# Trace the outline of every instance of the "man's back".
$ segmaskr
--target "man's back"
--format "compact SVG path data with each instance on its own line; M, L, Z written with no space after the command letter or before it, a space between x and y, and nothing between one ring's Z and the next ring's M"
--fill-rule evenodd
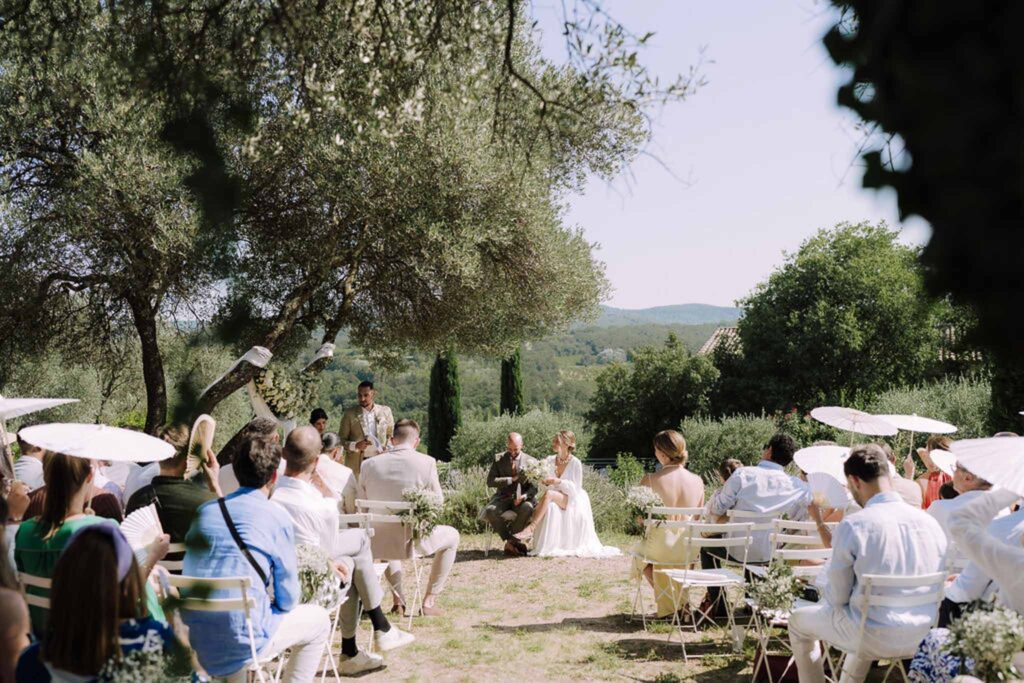
M978 490L972 490L959 495L951 499L942 499L934 501L927 510L927 513L936 519L948 537L948 527L947 527L949 516L956 510L966 505L979 496L983 495L984 491ZM996 519L1006 516L1010 511L1007 509L1003 509L996 515Z
M398 447L393 450L365 461L359 479L359 498L380 501L402 501L404 490L422 488L443 496L437 473L436 462L433 458L406 447ZM393 560L406 558L410 549L411 538L398 523L374 524L375 533L371 541L374 558Z
M249 577L252 585L249 594L256 603L251 615L257 649L263 648L280 623L280 614L297 606L300 597L294 548L295 540L291 521L283 510L269 502L262 490L244 488L224 498L237 531L274 589L274 604L269 599L267 587L232 537L217 500L208 501L199 506L196 518L186 538L189 547L184 560L183 575L202 577ZM214 676L226 676L239 670L251 657L244 615L241 611L226 613L183 611L183 619L190 629L190 638L205 669ZM237 591L216 591L208 597L238 597Z
M845 518L836 528L832 538L833 554L828 566L824 596L833 607L850 609L854 620L860 620L861 611L857 608L863 592L863 576L868 574L910 576L934 573L942 570L947 544L946 537L936 520L923 511L906 504L895 491L877 494L868 501L864 509ZM904 608L873 607L868 616L868 626L875 629L917 627L927 626L934 617L935 607L927 606ZM887 589L884 594L909 595L920 590L912 589Z

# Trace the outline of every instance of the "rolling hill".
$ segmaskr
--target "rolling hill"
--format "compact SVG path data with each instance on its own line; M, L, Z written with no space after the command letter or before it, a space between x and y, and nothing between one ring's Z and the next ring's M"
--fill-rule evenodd
M694 303L654 307L642 309L627 309L603 306L601 315L593 325L595 327L606 327L651 324L683 324L734 323L740 318L741 310L737 308Z

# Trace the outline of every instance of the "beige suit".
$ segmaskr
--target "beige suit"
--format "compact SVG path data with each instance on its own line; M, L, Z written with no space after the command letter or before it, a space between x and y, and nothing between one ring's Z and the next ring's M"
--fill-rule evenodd
M373 525L372 551L375 559L392 561L389 566L388 577L396 592L401 596L401 560L409 558L415 552L416 556L436 555L432 567L428 593L439 595L454 561L459 541L458 531L448 526L437 526L430 535L413 544L408 528L400 524L382 523ZM443 498L435 459L405 446L398 446L392 450L367 460L363 464L359 480L359 498L378 501L402 501L404 490L418 488L430 490Z
M371 446L365 451L355 450L355 444L368 438L364 430L363 411L361 406L357 405L348 409L343 413L340 424L338 434L345 448L345 464L358 478L362 462L378 453L375 447ZM395 423L391 409L386 406L375 404L372 412L376 425L376 432L375 436L380 445L382 450L387 447L388 442L393 434Z

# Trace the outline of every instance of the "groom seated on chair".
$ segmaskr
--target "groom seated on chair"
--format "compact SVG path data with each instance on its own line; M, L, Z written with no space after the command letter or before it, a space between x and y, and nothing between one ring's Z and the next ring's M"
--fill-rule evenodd
M331 559L344 565L344 572L352 577L349 595L340 612L343 657L338 671L347 676L383 667L383 658L379 655L358 651L356 640L360 600L373 626L376 651L384 652L412 643L415 637L390 625L380 606L383 594L374 568L369 536L363 529L341 529L339 523L339 501L322 493L311 483L318 466L322 442L317 428L309 424L289 432L283 453L286 464L285 475L279 478L271 501L285 510L294 524L296 543L319 546Z
M359 479L360 499L375 501L403 502L403 491L413 489L427 489L443 499L435 458L415 450L419 443L419 426L414 420L406 419L396 422L391 440L392 448L384 453L364 461ZM402 587L401 559L434 555L427 589L422 601L422 614L430 617L444 613L434 603L442 591L455 560L460 538L458 531L452 527L439 525L427 536L414 543L407 534L407 527L394 523L375 524L372 545L374 558L390 561L387 576L395 595L397 609L407 604Z
M506 543L504 550L508 556L525 556L529 551L524 543L513 535L523 530L531 518L536 504L537 486L525 478L524 469L534 459L522 451L523 439L521 435L513 432L508 435L506 451L496 455L488 474L487 486L498 489L480 515Z
M924 511L907 505L892 487L887 456L877 444L854 446L844 465L848 488L856 501L863 509L845 518L836 528L832 537L833 554L825 570L826 577L822 604L794 609L789 620L789 636L801 683L825 681L821 640L858 656L849 654L841 680L856 683L864 680L874 658L904 658L908 652L912 654L936 617L937 604L908 607L871 607L867 614L862 638L860 634L865 575L918 576L939 572L943 568L947 541L937 521ZM912 595L916 588L905 589L891 588L891 596Z

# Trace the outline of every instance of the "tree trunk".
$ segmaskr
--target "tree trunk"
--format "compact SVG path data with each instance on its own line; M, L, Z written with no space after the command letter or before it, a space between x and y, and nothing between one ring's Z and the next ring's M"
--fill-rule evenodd
M165 377L157 333L157 318L156 311L148 301L130 301L134 323L140 339L143 371L147 400L145 432L152 435L165 421L168 408Z
M428 410L428 452L436 458L443 461L450 461L452 456L450 445L453 437L461 425L461 395L457 359L452 351L437 354L431 374Z
M500 410L502 414L508 413L514 415L522 414L524 407L523 385L521 371L521 352L518 348L511 357L502 360L501 369L501 389Z

